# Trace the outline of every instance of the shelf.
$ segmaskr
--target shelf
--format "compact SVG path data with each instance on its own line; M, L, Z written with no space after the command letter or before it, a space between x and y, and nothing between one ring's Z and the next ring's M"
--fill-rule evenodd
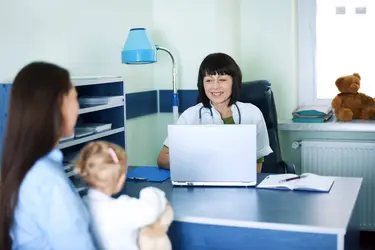
M329 120L323 123L296 123L291 120L281 121L278 122L279 130L282 131L289 131L310 132L364 132L371 133L375 132L375 120L355 120L348 122L341 121L337 121L333 115Z
M83 114L98 111L113 108L123 106L124 104L124 102L121 102L117 103L108 104L100 105L95 105L89 106L82 108L79 110L79 114Z
M87 136L80 138L69 140L63 142L59 144L58 148L61 149L66 148L83 143L95 140L101 138L118 133L126 131L125 130L124 126L120 128L114 129L103 132L98 133Z
M87 76L89 77L72 77L72 81L73 85L78 86L85 86L90 85L103 84L117 82L122 82L123 80L121 76L91 76L93 77Z

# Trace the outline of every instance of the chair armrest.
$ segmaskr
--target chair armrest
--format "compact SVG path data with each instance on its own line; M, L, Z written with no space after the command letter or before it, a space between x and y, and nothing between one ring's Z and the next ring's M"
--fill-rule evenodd
M280 161L280 163L279 163L282 168L285 172L286 173L296 174L296 172L295 165L293 164L289 164L284 161Z

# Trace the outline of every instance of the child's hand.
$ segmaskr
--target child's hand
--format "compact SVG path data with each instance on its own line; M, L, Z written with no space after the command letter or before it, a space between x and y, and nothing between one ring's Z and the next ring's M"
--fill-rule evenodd
M159 216L165 209L167 201L165 195L165 193L161 190L157 188L153 187L145 187L147 188L143 188L140 192L140 199L146 201L156 209L157 209Z

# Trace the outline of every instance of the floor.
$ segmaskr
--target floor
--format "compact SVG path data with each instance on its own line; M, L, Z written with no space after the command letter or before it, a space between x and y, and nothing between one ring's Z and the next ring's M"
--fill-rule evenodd
M360 239L361 249L364 250L375 250L375 232L367 232L362 231L360 235Z

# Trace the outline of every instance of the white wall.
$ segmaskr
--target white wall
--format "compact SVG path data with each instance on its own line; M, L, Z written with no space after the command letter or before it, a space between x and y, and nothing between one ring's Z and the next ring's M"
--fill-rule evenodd
M228 54L237 60L240 58L239 43L239 9L238 0L191 0L187 1L165 0L154 0L154 31L151 36L155 44L169 48L177 60L178 74L178 89L197 89L197 82L198 70L201 62L209 53L218 52L223 52ZM155 89L172 89L171 62L169 56L160 50L158 54L159 61L154 67L154 83ZM154 122L153 126L156 131L153 137L154 150L146 157L154 161L149 163L156 164L156 159L160 149L167 134L167 125L173 123L172 114L158 114L154 116ZM141 155L135 157L140 160L145 157L144 151Z
M263 79L270 80L274 91L279 119L287 119L291 117L291 112L297 107L298 99L297 71L296 22L296 0L208 0L202 1L196 0L184 1L162 0L154 0L154 22L155 32L153 36L154 42L171 49L178 59L178 84L180 89L196 89L197 76L199 65L206 55L213 52L224 52L233 56L242 69L244 80L256 80ZM160 52L160 61L155 67L155 89L171 89L170 62L168 56ZM158 114L155 118L155 125L158 131L155 135L155 148L152 154L155 158L167 133L167 125L172 122L171 114Z
M171 50L176 57L178 65L178 88L183 89L196 89L198 69L203 58L208 54L214 52L224 52L234 57L242 69L245 80L268 79L272 82L277 104L279 119L289 118L292 111L297 105L296 35L295 22L296 0L191 0L187 1L165 0L148 0L80 0L50 1L46 0L22 1L0 0L0 83L10 81L21 67L32 60L46 60L57 63L69 69L73 75L123 75L127 88L127 92L136 92L154 89L172 89L171 62L166 52L158 51L159 62L153 65L133 66L121 64L120 53L130 28L137 27L144 27L148 29L154 42ZM137 165L154 165L159 150L166 135L167 125L172 122L172 114L158 114L129 120L127 126L129 163Z
M272 84L272 88L274 92L279 119L289 119L293 110L298 106L297 61L296 4L296 0L240 0L240 52L241 50L240 65L244 75L244 80L252 80L263 79L270 80Z
M296 0L194 0L186 1L164 0L154 0L153 13L154 30L150 33L154 43L170 49L176 58L178 65L178 89L196 89L198 69L203 58L208 54L214 52L224 52L234 57L242 69L245 80L253 80L266 79L271 81L276 100L279 119L286 119L291 117L291 113L297 106L298 101L297 68ZM139 122L149 122L147 135L153 138L147 146L150 151L145 150L138 144L139 150L132 152L135 164L154 165L159 151L167 134L167 125L172 123L172 114L158 114L145 118L139 118ZM159 50L159 62L154 65L154 89L171 89L172 85L170 57L165 53Z
M196 89L198 70L200 64L204 57L210 53L217 52L225 52L236 58L237 57L238 17L238 11L237 0L207 0L203 1L199 0L180 1L172 0L154 0L154 28L153 41L158 44L171 50L178 60L178 85L180 89ZM158 89L171 89L172 85L171 78L171 65L167 54L159 51L160 62L155 67L155 87Z
M178 59L178 84L180 89L196 89L197 76L199 64L206 55L213 52L225 52L234 57L242 69L245 80L251 80L266 79L272 81L272 87L276 97L278 113L280 119L290 118L292 112L297 106L297 54L296 13L296 0L207 0L203 1L197 0L184 1L164 0L154 0L154 32L152 36L155 43L170 49ZM170 61L167 54L159 52L160 61L155 67L155 89L171 89L171 80Z
M92 75L120 75L124 78L127 92L136 92L154 89L153 72L153 65L147 65L140 67L121 64L121 50L128 34L129 29L133 27L143 27L153 30L153 5L147 5L148 1L132 0L112 0L108 1L96 0L74 0L54 1L46 0L20 1L0 0L0 83L10 82L21 67L33 60L44 60L56 63L68 69L73 76ZM154 152L152 135L156 133L151 129L152 117L143 117L127 121L127 147L130 163L150 163L155 159L150 152Z
M127 92L134 92L153 89L153 66L137 67L132 67L121 64L121 51L128 32L131 27L140 27L153 28L153 12L152 5L144 5L145 1L127 0L113 0L109 1L95 0L84 0L78 1L74 0L54 1L45 0L23 1L0 0L0 82L10 81L22 66L34 60L45 60L56 63L69 69L72 75L123 75L127 84Z

